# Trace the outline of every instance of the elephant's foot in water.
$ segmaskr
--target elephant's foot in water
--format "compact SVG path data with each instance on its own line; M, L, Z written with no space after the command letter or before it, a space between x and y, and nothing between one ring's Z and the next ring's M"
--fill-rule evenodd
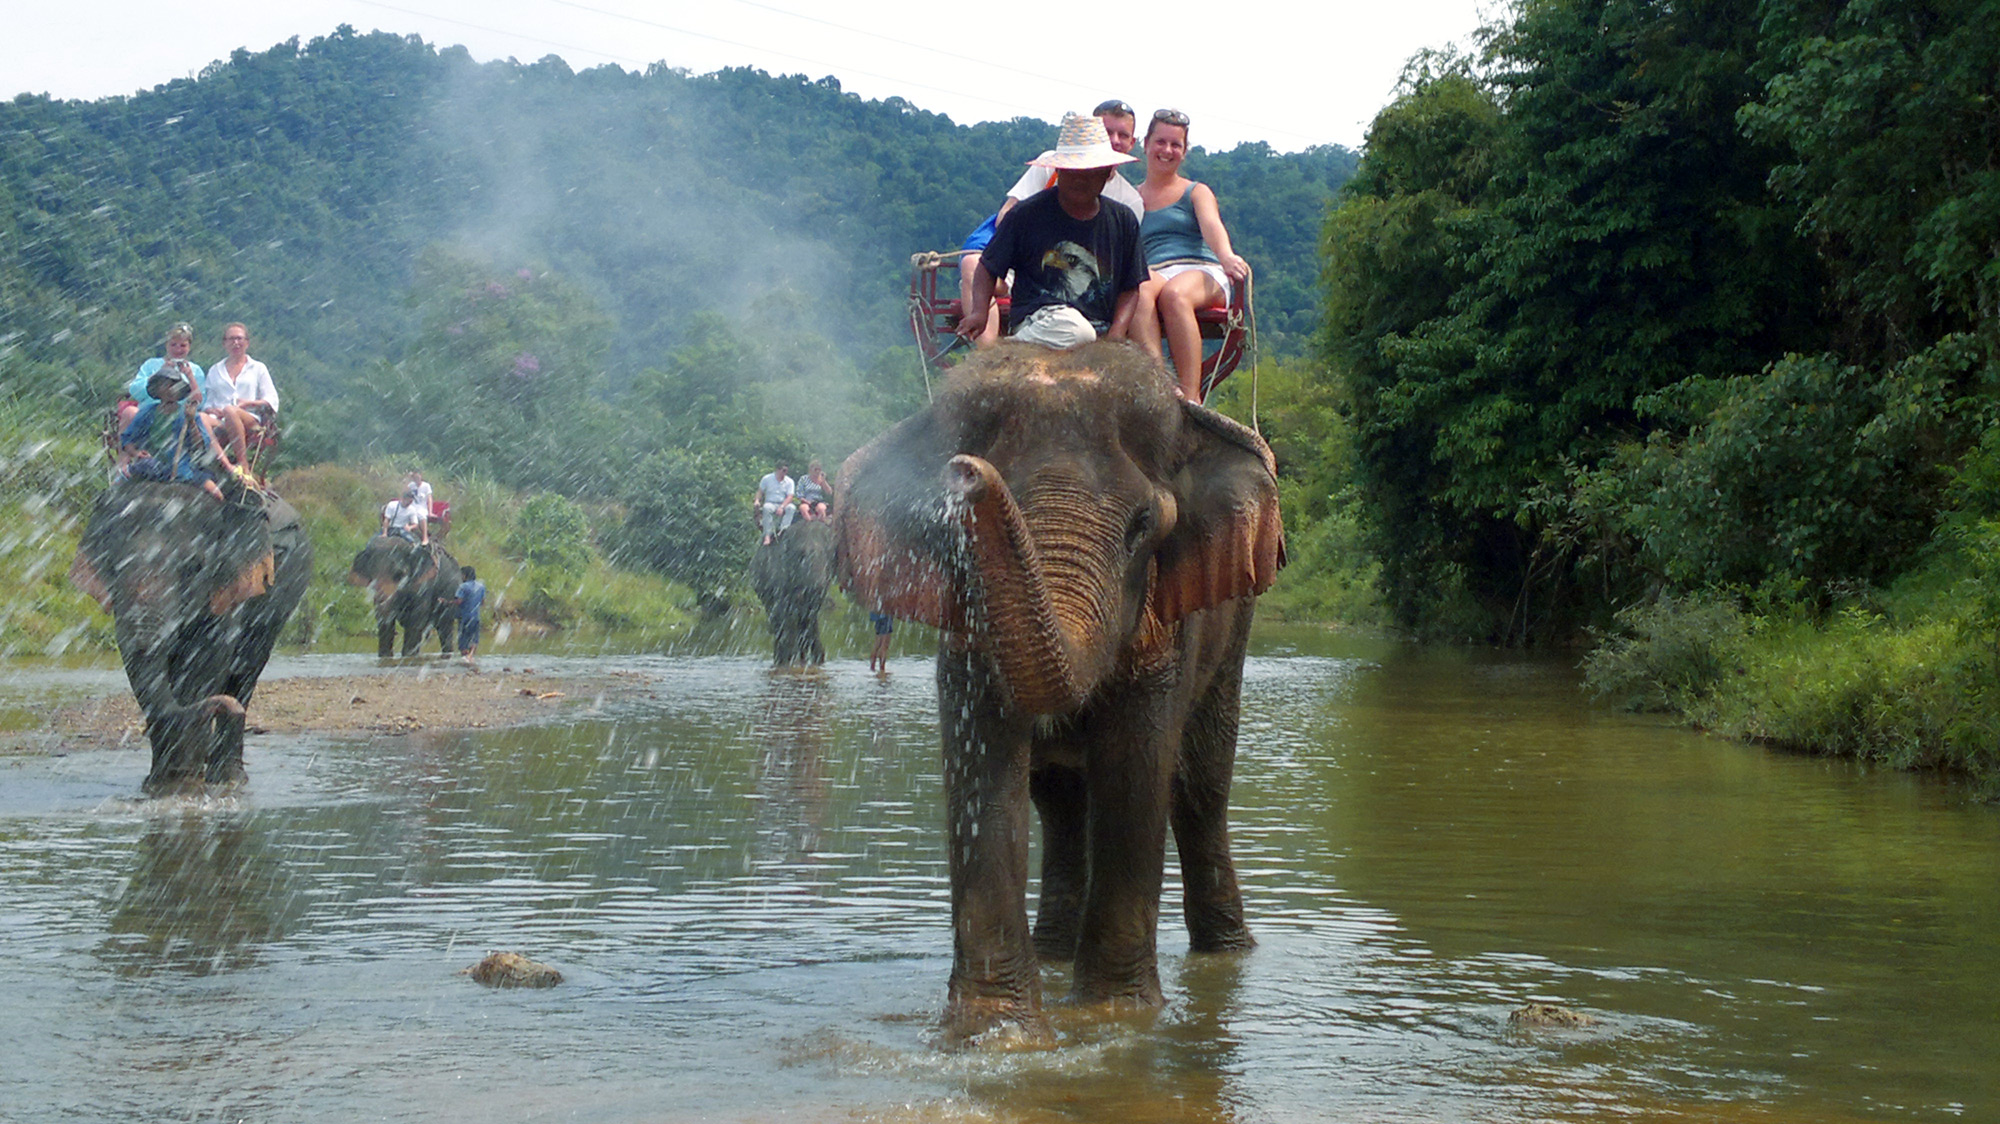
M1079 1004L1105 1005L1121 1009L1152 1009L1164 1005L1164 994L1159 981L1156 966L1150 962L1141 967L1114 973L1080 959L1076 965L1070 1001Z
M1049 1049L1057 1045L1056 1035L1035 998L1027 1000L983 996L969 997L954 995L949 1002L943 1016L941 1029L945 1046L950 1049Z
M1257 943L1243 923L1240 905L1229 916L1209 919L1189 918L1190 951L1196 953L1224 953L1248 951L1255 948Z
M154 745L153 766L141 788L150 796L202 794L213 787L239 784L247 778L241 753L246 711L234 696L217 693L178 713L148 722L148 732Z

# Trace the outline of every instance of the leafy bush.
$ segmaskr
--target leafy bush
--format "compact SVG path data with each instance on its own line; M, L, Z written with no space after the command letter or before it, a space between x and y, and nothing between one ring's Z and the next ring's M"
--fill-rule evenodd
M552 493L544 493L534 497L523 507L507 540L508 553L537 567L547 567L559 575L572 576L587 568L591 560L588 520L581 507L566 497Z
M0 657L19 655L60 655L75 649L108 649L114 643L111 620L94 601L67 581L67 571L85 520L104 482L105 460L96 443L47 420L10 406L0 406L0 478L10 482L0 506L0 586L8 591L0 601Z
M634 474L625 498L628 513L612 553L623 563L661 572L687 585L707 600L739 582L757 542L749 499L760 470L718 453L668 449L645 461Z
M1585 686L1596 698L1613 700L1625 709L1639 711L1682 711L1708 696L1732 671L1740 674L1750 622L1734 605L1719 600L1662 598L1623 609L1615 618L1623 633L1606 637L1584 658Z
M1838 614L1826 628L1799 623L1761 635L1744 677L1691 711L1692 718L1710 729L1798 750L1855 757L1899 768L1952 768L1991 780L2000 775L2000 717L1995 710L1995 682L1989 658L1965 647L1953 622L1939 620L1897 628L1871 612L1851 611Z

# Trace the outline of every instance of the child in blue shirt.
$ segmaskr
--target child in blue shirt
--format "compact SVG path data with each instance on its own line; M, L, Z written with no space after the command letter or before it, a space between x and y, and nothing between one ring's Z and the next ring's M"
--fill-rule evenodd
M461 657L468 666L473 665L481 629L480 612L486 593L486 587L477 577L475 568L467 564L462 570L464 580L458 588L454 599L458 609L459 620L458 639Z

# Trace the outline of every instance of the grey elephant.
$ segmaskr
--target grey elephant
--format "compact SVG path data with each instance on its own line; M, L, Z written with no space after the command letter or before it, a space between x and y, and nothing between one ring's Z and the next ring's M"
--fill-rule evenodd
M943 1029L954 1044L995 1034L1048 1042L1037 957L1074 960L1073 999L1147 1006L1161 1004L1155 938L1169 822L1178 848L1192 949L1211 951L1251 948L1226 826L1245 649L1256 595L1269 588L1284 558L1273 457L1258 435L1211 410L1176 399L1166 370L1123 343L1097 343L1065 353L1027 345L1003 346L958 366L928 409L898 424L852 456L844 467L837 567L841 582L859 602L942 630L937 664L955 949ZM1044 825L1042 891L1032 935L1025 906L1031 800Z
M191 784L242 780L245 712L282 628L303 594L311 572L311 547L295 510L274 495L251 493L239 500L220 502L185 484L121 481L98 497L70 571L72 582L93 595L114 618L117 641L130 685L145 716L153 763L143 786L152 794Z
M753 588L765 607L772 636L774 661L777 665L822 664L826 658L819 631L819 615L832 580L835 542L831 524L822 520L796 522L767 545L759 545L751 560L750 575Z
M453 601L463 576L457 561L436 543L426 548L397 535L376 535L356 555L347 578L350 584L370 587L377 624L378 657L386 659L394 656L397 627L403 630L402 657L416 656L427 631L436 629L442 653L450 656L457 629L457 614Z

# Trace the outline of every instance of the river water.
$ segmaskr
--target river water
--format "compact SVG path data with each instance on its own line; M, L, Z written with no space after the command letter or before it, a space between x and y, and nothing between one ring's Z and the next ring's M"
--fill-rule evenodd
M130 747L0 759L1 1121L1238 1121L1911 1121L2000 1119L2000 812L1940 782L1769 753L1585 706L1567 664L1361 643L1306 630L1264 629L1248 667L1234 821L1250 920L1261 946L1245 956L1189 956L1172 885L1160 939L1168 1007L1154 1014L1055 1010L1062 1046L1049 1052L945 1054L932 1042L950 958L933 685L927 660L899 659L885 680L848 658L815 673L778 674L745 657L580 657L537 667L647 673L651 688L560 726L391 737L252 738L243 795L204 805L134 800L146 754ZM490 991L455 973L497 948L556 964L568 979L549 991ZM0 673L0 705L36 705L46 692L100 684L103 672ZM1577 1029L1518 1028L1508 1014L1528 1001L1564 1004L1596 1020ZM279 675L350 669L354 656L281 660Z

